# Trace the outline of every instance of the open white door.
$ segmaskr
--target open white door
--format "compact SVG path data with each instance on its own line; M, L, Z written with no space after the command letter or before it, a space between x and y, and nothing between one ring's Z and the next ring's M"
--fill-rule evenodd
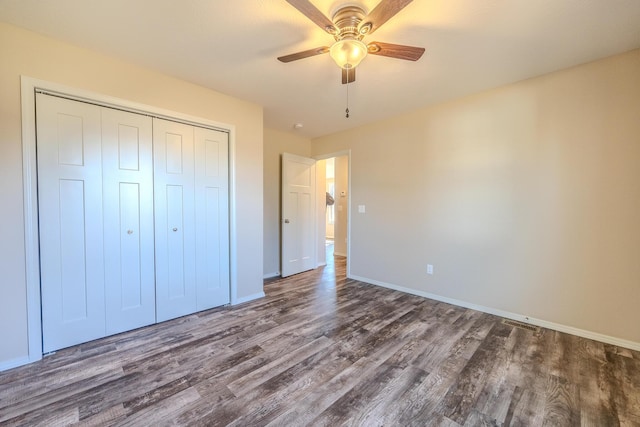
M316 190L316 181L315 160L286 153L282 154L282 216L281 220L282 228L282 249L281 258L282 262L281 273L282 277L288 276L316 268L316 214L315 210Z

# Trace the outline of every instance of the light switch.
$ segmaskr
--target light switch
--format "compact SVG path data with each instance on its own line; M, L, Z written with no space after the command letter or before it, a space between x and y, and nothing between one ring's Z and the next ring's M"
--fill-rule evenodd
M361 213L365 213L366 211L365 205L358 205L358 212Z

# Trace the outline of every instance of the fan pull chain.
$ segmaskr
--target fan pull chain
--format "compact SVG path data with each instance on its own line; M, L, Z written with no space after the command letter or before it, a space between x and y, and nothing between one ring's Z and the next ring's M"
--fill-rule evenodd
M346 87L347 96L346 105L346 118L349 118L349 70L351 69L347 68L346 71L346 78L347 76Z

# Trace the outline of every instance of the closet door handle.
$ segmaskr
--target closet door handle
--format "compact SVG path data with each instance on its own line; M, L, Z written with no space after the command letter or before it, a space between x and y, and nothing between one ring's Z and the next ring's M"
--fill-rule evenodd
M132 233L133 235L133 230L129 229L128 231L127 229L127 234L131 235Z
M290 221L289 219L285 219L284 222L285 223L287 224L291 222Z
M172 230L173 232L177 232L178 228L176 227L175 226Z

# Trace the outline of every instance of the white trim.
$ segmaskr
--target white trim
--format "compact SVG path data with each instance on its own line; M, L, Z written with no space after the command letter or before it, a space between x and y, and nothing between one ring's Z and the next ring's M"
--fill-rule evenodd
M26 267L25 274L26 282L28 353L27 363L40 360L42 356L41 306L40 295L40 272L37 197L37 181L35 117L35 81L21 75L21 94L23 169L23 197L25 222L25 253Z
M199 127L204 127L225 132L229 132L229 125L169 110L112 97L106 95L96 94L78 89L66 87L52 83L31 79L41 83L55 85L56 89L46 89L39 85L34 88L36 92L67 99L91 104L152 117ZM28 77L20 76L29 79Z
M236 202L236 126L156 107L95 93L21 75L22 144L23 148L23 181L25 228L25 243L27 303L28 358L15 363L28 363L42 359L42 344L40 286L38 221L37 200L37 183L35 115L35 90L109 107L167 119L228 132L229 136L229 198L230 220L230 278L231 302L237 300L237 255ZM10 361L0 365L0 371L8 364L14 363Z
M260 292L254 294L232 300L231 305L236 305L248 302L265 297L265 293L264 292Z
M325 160L337 157L345 156L346 155L350 155L351 149L346 149L348 150L343 150L335 152L323 154L321 154L311 157L317 160Z
M506 318L519 321L557 331L625 348L633 350L640 351L640 343L594 332L527 316L498 309L483 306L426 292L359 276L352 276L349 278L366 283L438 301Z
M229 141L229 232L230 268L231 304L237 297L237 226L236 186L237 182L236 177L236 135L235 126L230 126Z
M23 358L18 358L10 360L5 361L1 363L0 364L0 372L25 365L34 361L29 358L30 357L21 357Z
M267 273L263 275L263 279L270 279L275 277L279 277L280 276L280 272L273 272L271 273Z
M346 277L351 277L351 265L350 261L351 257L351 242L352 216L353 209L352 208L352 178L351 173L352 169L351 158L351 149L347 149L348 163L348 197L347 201L348 207L347 230L347 253L343 256L346 256Z

